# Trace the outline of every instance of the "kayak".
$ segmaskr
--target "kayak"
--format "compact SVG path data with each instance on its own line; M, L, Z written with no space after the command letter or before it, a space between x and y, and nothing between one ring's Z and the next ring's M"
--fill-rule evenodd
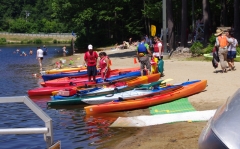
M43 83L40 84L43 86L50 86L54 87L65 86L70 86L74 84L79 85L77 86L81 86L89 83L88 78L63 78L65 79L60 79L47 81ZM134 72L130 72L119 74L121 75L111 76L110 78L106 79L106 82L110 82L121 79L129 77L140 76L141 76L141 75L140 71L132 71ZM97 77L99 78L96 78L96 82L98 83L102 83L104 81L101 77ZM90 84L94 84L92 83L94 82L90 83Z
M189 96L196 93L203 91L206 88L207 84L207 80L201 80L201 81L188 85L182 87L172 91L162 94L151 97L140 98L136 100L129 100L119 101L114 101L103 104L88 106L84 107L86 114L94 114L110 112L117 111L130 110L134 109L143 108L159 104L172 101L183 97Z
M69 68L55 69L43 71L41 71L41 74L52 74L64 72L75 71L87 70L86 69L86 67L72 67L74 68Z
M44 81L47 81L60 78L67 77L73 78L72 77L80 78L78 77L85 78L84 80L88 80L87 74L87 70L82 70L80 71L75 71L63 72L52 74L42 74L42 77ZM131 72L139 70L139 67L135 68L131 68L121 69L114 69L110 71L111 76L118 75L122 73L123 73ZM101 77L100 75L96 78L100 78Z
M136 88L132 90L120 93L114 94L109 94L109 95L92 98L87 98L82 99L82 102L89 104L95 105L99 104L103 104L112 101L117 100L121 101L122 100L131 100L145 97L149 97L160 94L165 93L165 91L169 92L178 88L183 87L179 85L175 86L173 86L163 87L164 88L158 87L153 89L137 88Z
M122 82L131 80L137 78L137 76L131 76L133 77L128 77L120 79L110 82L101 82L103 83L89 82L88 81L86 82L76 83L72 84L68 84L64 86L59 86L55 87L49 86L45 87L41 87L29 90L28 91L28 95L31 96L37 96L52 95L52 92L58 91L60 90L76 88L79 89L93 87L107 85L114 85L114 84L122 81Z
M140 85L144 82L150 83L159 80L160 76L160 74L152 74L147 76L142 76L132 80L126 82L125 84L134 84L129 82L135 82L135 85L136 86L130 86L126 85L115 87L103 87L94 91L89 92L85 94L79 94L67 97L59 96L60 95L51 96L51 98L52 100L47 103L49 106L52 105L61 105L76 104L80 104L84 102L80 101L86 98L90 98L93 97L102 96L104 95L118 93L131 90ZM141 81L144 80L149 80L149 82L147 81ZM139 84L136 83L137 81L138 79ZM147 87L143 85L144 89L145 88ZM158 85L162 82L161 81L157 81L160 82ZM156 83L153 83L153 85L156 85ZM148 86L150 86L149 84Z
M69 73L71 72L64 72L53 74L48 74L42 75L42 79L45 81L56 79L66 77L76 77L87 76L87 72L85 69L84 71L74 72Z
M195 81L190 81L182 83L178 85L168 86L163 88L159 87L156 87L152 89L140 88L136 88L132 90L119 93L111 94L104 96L102 96L91 98L82 99L82 102L89 104L101 104L116 100L124 100L137 99L149 96L152 95L150 96L161 94L164 92L162 91L169 90L179 88L179 86L185 86L191 84L193 84L200 81L201 80L193 80Z

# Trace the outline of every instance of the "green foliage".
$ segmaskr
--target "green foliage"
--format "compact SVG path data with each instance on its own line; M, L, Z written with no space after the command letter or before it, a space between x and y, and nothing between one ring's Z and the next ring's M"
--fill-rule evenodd
M57 40L55 38L53 41L54 44L57 44Z
M0 38L0 42L4 42L3 43L7 42L6 38Z
M212 52L214 46L210 44L204 49L203 48L204 54L208 54Z
M240 49L239 45L236 49L237 53L237 55L240 55Z
M190 50L192 54L193 57L202 55L203 53L203 44L199 42L195 42L190 48Z
M213 47L214 46L216 41L216 38L213 34L209 39L209 45L210 43Z
M42 44L43 43L41 39L35 39L34 42L36 44Z

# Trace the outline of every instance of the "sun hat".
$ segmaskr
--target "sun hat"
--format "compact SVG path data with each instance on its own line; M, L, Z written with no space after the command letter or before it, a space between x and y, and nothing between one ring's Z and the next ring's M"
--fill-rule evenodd
M93 48L93 47L90 43L88 46L89 51L90 50L94 49Z
M217 29L215 34L213 35L218 36L224 32L220 29Z

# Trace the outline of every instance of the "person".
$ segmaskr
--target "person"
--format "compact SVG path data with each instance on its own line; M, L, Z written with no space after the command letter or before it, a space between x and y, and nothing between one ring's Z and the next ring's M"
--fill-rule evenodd
M110 65L110 60L106 53L104 52L103 52L99 53L100 60L99 63L100 70L102 79L104 79L104 81L108 78L110 77L110 70L111 72Z
M141 74L143 77L143 70L145 69L145 65L146 67L149 75L151 71L151 66L148 54L152 55L150 49L149 50L149 46L146 42L145 44L145 40L146 40L144 36L143 38L142 36L141 41L138 45L136 49L137 51L137 56L138 60L140 63Z
M22 53L23 56L27 56L27 55L23 50Z
M62 49L63 51L63 56L65 57L67 52L66 47L66 45L64 45Z
M229 44L227 56L228 65L230 66L230 70L235 70L234 59L235 57L236 59L236 55L237 51L236 53L236 48L238 45L238 41L233 37L233 33L231 32L229 33L227 33L228 40Z
M42 66L43 54L43 50L39 47L37 47L37 49L36 60L37 58L39 63L40 69L41 72L42 70Z
M132 45L132 37L130 37L129 40L129 45Z
M153 60L155 60L157 64L157 71L156 70L153 72L158 72L161 73L161 76L164 76L163 71L164 71L164 67L163 54L163 45L160 39L161 38L159 38L156 36L155 35L154 40L155 43L153 49L154 49L153 52ZM157 58L157 60L154 59Z
M214 34L216 37L216 44L218 47L219 48L218 53L219 58L221 67L222 68L222 72L227 73L227 58L228 48L227 50L228 43L227 38L225 34L222 33L224 32L220 29L217 29L215 34Z
M84 61L87 66L88 79L91 83L91 80L92 82L91 77L93 77L93 81L96 81L97 69L96 67L98 56L97 52L93 51L93 47L90 43L88 46L88 50L84 55Z
M149 46L150 44L150 43L148 35L145 35L145 41Z
M162 43L160 39L160 37L159 39L156 35L154 38L155 45L154 43L153 50L153 57L159 58L157 59L159 60L163 58L163 48Z
M44 44L43 46L43 55L47 55L47 52L48 50Z
M31 49L30 48L29 55L32 55L33 54L33 50Z

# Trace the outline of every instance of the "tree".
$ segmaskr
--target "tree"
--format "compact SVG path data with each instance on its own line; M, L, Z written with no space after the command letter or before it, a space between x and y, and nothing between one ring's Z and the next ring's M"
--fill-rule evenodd
M203 0L202 2L203 10L203 14L204 28L204 46L207 46L208 41L209 37L209 21L210 23L209 18L209 4L208 0Z
M168 29L168 36L170 49L175 49L175 45L174 30L174 22L172 12L172 0L168 0L166 1L167 9L167 13Z
M187 0L182 0L182 6L181 19L182 17L181 22L181 44L179 44L183 47L186 47L187 45L187 33L186 35L187 31Z
M239 12L240 6L239 0L234 0L234 36L239 42L240 40L240 32L239 34L240 30L240 26L239 15L240 10Z

